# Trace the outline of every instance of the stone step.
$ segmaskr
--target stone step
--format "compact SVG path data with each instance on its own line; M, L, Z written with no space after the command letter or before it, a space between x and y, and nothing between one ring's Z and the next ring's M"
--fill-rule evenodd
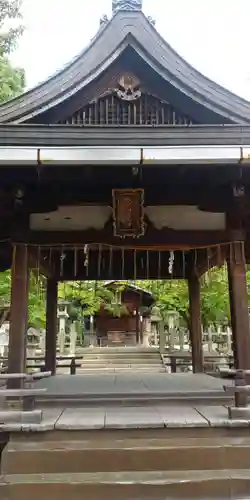
M140 472L147 471L184 471L189 470L196 471L233 469L250 469L250 438L182 438L145 439L139 438L115 439L114 433L114 439L67 441L45 441L27 440L19 442L10 441L2 453L2 474L61 474L105 472L110 473L136 471Z
M134 373L166 373L165 367L156 365L150 367L146 366L134 365L122 365L124 366L116 365L108 365L106 366L82 366L81 368L77 368L77 375L81 375L85 373L109 373L116 372L125 373L129 372ZM57 374L63 373L66 374L70 371L68 368L62 366L57 368Z
M83 354L82 356L84 360L99 359L145 359L143 360L152 359L161 359L161 357L159 353L140 353L136 351L133 353L112 353L94 354L90 353L86 355L87 354Z
M190 391L189 393L157 393L136 393L133 395L127 393L97 394L67 394L61 395L53 393L48 394L36 400L40 408L62 407L87 408L91 407L95 408L102 407L113 407L114 405L118 407L140 407L145 408L159 406L177 407L175 405L184 405L197 406L201 405L212 406L229 406L232 402L231 398L227 396L222 391L215 394L214 392L203 393ZM85 372L86 375L91 375L95 372ZM114 371L111 373L120 373Z
M101 367L103 368L98 367L94 368L88 367L77 369L77 374L81 375L88 374L96 374L101 373L106 374L110 374L115 373L113 374L124 373L134 373L132 374L141 373L149 374L154 373L166 373L166 372L165 368L161 367L156 367L148 369L149 368L144 368L128 366L129 367ZM68 373L68 369L65 369L61 368L57 370L57 374L63 374Z
M111 373L115 372L124 373L152 373L166 373L165 367L156 365L150 367L137 365L137 366L130 365L126 366L113 366L109 365L104 367L96 366L91 366L93 367L88 366L77 368L77 375L81 375L85 373ZM57 374L68 374L69 369L62 366L57 368Z
M194 471L188 471L181 472L168 472L164 471L144 472L93 473L69 474L54 474L22 475L18 474L2 476L0 480L0 499L25 500L32 498L39 500L46 498L56 500L80 500L84 498L91 500L107 499L112 500L139 500L143 499L148 500L185 499L207 499L235 499L244 496L249 499L250 483L250 471L229 470Z
M87 368L85 369L92 368L105 368L109 367L113 368L117 368L122 367L120 368L132 367L145 368L150 370L151 368L158 367L162 367L164 368L163 364L158 363L160 362L154 363L134 363L130 361L125 362L127 363L113 362L96 362L92 362L82 363L81 366L82 369ZM61 364L60 367L61 368L65 365Z
M99 347L95 346L97 347L92 347L77 349L76 352L78 354L83 354L81 355L90 354L124 354L132 354L136 353L145 354L151 355L150 354L160 353L158 348L134 347L124 347L126 346L118 347Z
M160 357L148 358L129 357L123 358L124 357L116 358L117 357L111 358L107 357L103 358L102 357L94 359L96 358L91 359L85 358L82 360L77 360L83 364L81 365L102 364L143 364L147 365L158 364L162 364L162 361Z

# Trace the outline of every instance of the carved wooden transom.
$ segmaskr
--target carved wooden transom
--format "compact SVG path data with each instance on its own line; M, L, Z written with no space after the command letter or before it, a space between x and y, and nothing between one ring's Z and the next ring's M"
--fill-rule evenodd
M97 99L94 100L65 119L58 123L77 125L176 125L184 125L194 123L192 119L178 111L169 103L161 100L156 97L145 92L142 93L137 84L129 83L121 79L117 88L107 92Z

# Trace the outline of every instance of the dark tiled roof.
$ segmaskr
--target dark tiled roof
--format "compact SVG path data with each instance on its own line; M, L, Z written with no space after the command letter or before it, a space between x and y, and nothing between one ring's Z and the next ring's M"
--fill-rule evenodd
M146 289L131 283L126 282L121 280L109 280L104 282L104 287L112 287L112 285L124 285L125 288L133 290L136 292L148 295L148 296L153 297L153 293Z
M129 45L166 81L197 103L201 104L207 108L233 123L245 124L250 123L250 103L225 89L201 74L176 53L172 48L159 34L152 24L141 11L130 12L120 11L106 24L100 30L84 51L59 72L58 72L47 81L18 97L0 106L0 123L8 122L21 123L55 106L86 86L94 79L101 75L110 64L115 61Z

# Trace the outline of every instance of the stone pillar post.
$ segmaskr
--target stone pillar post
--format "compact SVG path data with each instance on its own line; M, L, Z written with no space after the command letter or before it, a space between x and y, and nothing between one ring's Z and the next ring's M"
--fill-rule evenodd
M143 332L143 345L144 347L148 347L150 346L149 342L149 338L151 334L151 323L150 318L145 318L144 320L143 327L144 325Z
M227 327L227 351L228 355L232 355L232 331L230 327Z
M65 301L60 301L58 304L58 308L57 315L59 319L59 332L58 339L59 349L60 355L63 355L65 351L66 330L66 319L68 318L67 307L69 303Z
M173 350L175 350L176 333L175 326L175 321L174 316L171 312L168 316L168 346L170 351Z
M94 347L95 345L96 347L97 341L96 334L94 330L94 317L92 314L90 317L90 333L89 331L90 346Z
M60 355L63 355L64 353L65 347L65 343L66 333L65 328L66 318L61 316L60 318L59 316L59 349Z
M46 330L41 330L41 332L39 344L39 348L41 352L42 355L45 355L46 345Z
M213 352L213 331L211 326L209 326L208 329L208 352L211 353Z
M144 337L144 324L142 315L140 313L139 320L139 341L140 345L143 345Z
M47 283L46 309L46 331L45 354L45 367L46 371L51 371L53 376L56 374L56 358L57 336L57 298L58 286L57 281L51 278L47 278Z
M231 316L232 332L233 346L236 368L241 369L250 369L250 344L249 321L248 299L246 275L246 267L244 245L242 242L235 242L230 245L231 249L229 258L228 259L228 268L229 290Z
M12 263L12 275L11 298L10 323L9 336L8 369L9 373L23 373L26 368L26 342L27 328L28 306L28 253L27 246L23 245L18 245L13 248ZM14 381L9 381L8 387L16 387L20 386L21 381L18 380Z
M136 344L139 345L140 345L140 316L138 308L136 308L135 315L135 320L136 326L135 324L136 330Z
M185 336L184 331L182 327L180 327L179 330L179 344L180 352L183 352L184 350L185 340Z
M165 329L164 321L162 320L159 325L159 349L161 354L163 354L165 351L166 338Z
M202 336L201 320L200 301L200 284L198 276L192 275L188 281L189 296L190 318L190 333L192 349L192 358L193 372L196 373L203 372L203 359Z
M77 331L76 328L76 322L74 322L71 324L70 331L70 355L75 356L76 350Z

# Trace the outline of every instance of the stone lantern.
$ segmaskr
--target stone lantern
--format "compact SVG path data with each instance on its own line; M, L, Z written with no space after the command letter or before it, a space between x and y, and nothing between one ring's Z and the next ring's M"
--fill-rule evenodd
M151 327L151 319L149 316L149 307L145 307L141 306L139 311L140 313L140 326L142 333L142 346L147 348L150 347Z
M171 311L171 310L167 312L166 318L168 326L168 346L170 350L175 348L176 340L176 332L179 325L179 314L175 311ZM181 340L180 339L178 339L179 344L182 344L184 343L179 341ZM183 345L182 345L182 349L183 349Z
M69 316L67 311L68 307L70 304L70 302L61 300L63 301L58 301L58 305L57 316L59 320L59 333L58 337L59 343L59 350L60 354L64 353L65 346L66 332L66 320L67 320Z
M157 345L158 345L159 341L158 339L159 335L159 326L162 320L162 319L159 307L155 306L153 306L151 313L151 330L154 336L154 344Z

